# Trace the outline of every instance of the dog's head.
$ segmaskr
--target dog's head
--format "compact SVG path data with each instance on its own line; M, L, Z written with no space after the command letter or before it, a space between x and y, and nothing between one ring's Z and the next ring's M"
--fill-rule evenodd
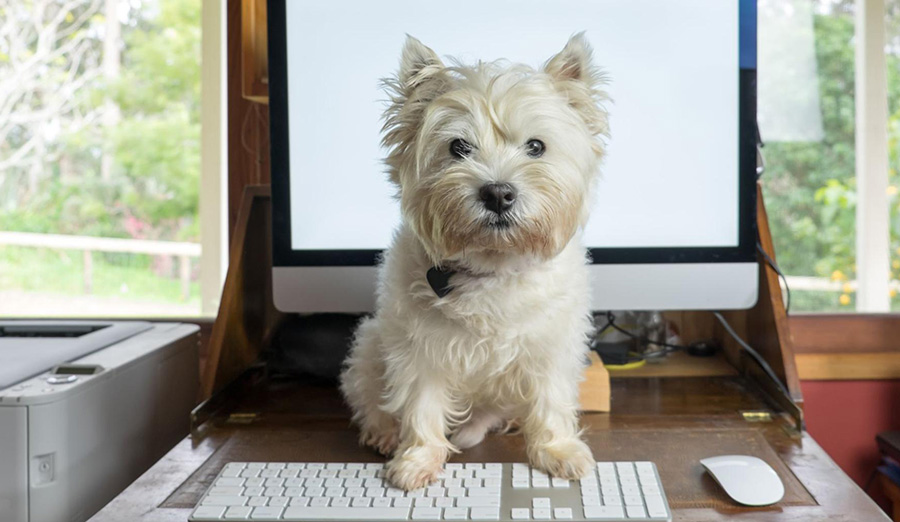
M599 87L603 77L591 64L591 49L581 34L572 37L564 48L540 70L500 62L446 66L434 51L410 36L405 43L398 76L384 81L392 98L385 115L383 144L390 150L386 160L391 180L399 186L402 213L435 263L472 256L532 256L548 260L561 251L588 218L593 187L607 132L607 115L601 104L606 97Z

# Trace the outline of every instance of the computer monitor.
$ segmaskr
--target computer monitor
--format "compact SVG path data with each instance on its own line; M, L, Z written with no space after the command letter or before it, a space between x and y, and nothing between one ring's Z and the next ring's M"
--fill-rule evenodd
M468 61L504 59L537 67L563 47L570 36L583 30L594 51L594 63L607 72L611 132L593 212L582 236L592 258L590 269L594 310L728 309L752 307L757 297L755 198L756 138L756 0L456 0L450 3L427 0L269 0L269 81L271 132L275 303L279 310L297 312L363 312L373 310L378 261L400 220L399 205L382 163L386 151L380 147L381 118L387 98L378 81L396 72L405 35L413 35L441 55Z

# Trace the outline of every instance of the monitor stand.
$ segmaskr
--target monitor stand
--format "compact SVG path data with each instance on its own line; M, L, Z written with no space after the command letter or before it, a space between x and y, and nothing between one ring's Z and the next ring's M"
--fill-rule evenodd
M344 344L347 327L354 319L335 320L332 314L322 315L320 327L334 326L336 330L326 335L317 335L313 332L282 332L282 328L309 328L317 318L315 314L301 319L275 310L272 292L271 200L270 186L246 186L231 239L230 261L218 314L211 336L202 378L202 400L206 400L235 382L272 353L272 341L303 338L326 344L316 347L315 351L326 350L336 342ZM680 324L683 342L713 339L719 343L728 362L747 378L757 382L771 404L792 416L798 429L803 429L802 398L778 275L758 255L759 273L758 303L749 310L730 311L723 314L738 333L762 355L791 393L790 399L780 393L778 387L718 324L710 311L675 311L666 314ZM595 355L586 371L587 378L582 385L581 400L584 411L610 412L610 375ZM771 258L776 259L761 190L757 187L757 221L760 244ZM334 359L322 362L333 367Z

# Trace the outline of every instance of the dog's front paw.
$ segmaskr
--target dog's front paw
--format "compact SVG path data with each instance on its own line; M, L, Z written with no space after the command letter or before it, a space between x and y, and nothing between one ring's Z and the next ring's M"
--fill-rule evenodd
M399 444L399 427L393 426L387 429L371 430L363 430L360 435L360 444L374 449L383 455L388 457L392 455Z
M420 488L437 481L449 452L444 448L433 446L414 446L406 449L395 456L387 465L387 478L396 487L409 491Z
M567 441L547 446L542 446L529 452L532 465L555 477L573 480L586 476L592 469L594 465L594 459L591 451L585 443L579 439L574 438Z

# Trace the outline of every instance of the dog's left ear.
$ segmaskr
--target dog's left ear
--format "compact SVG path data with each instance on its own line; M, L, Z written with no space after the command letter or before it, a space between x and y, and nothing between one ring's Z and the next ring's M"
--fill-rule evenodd
M585 83L592 84L599 80L595 76L591 62L592 58L592 50L583 33L572 35L563 50L548 61L544 68L545 72L558 81L580 81Z
M566 95L570 104L582 117L595 135L605 135L608 131L607 113L600 104L607 99L606 93L599 88L606 81L603 73L592 64L592 50L583 32L572 35L563 50L549 60L544 67L544 72L550 76L556 88Z

